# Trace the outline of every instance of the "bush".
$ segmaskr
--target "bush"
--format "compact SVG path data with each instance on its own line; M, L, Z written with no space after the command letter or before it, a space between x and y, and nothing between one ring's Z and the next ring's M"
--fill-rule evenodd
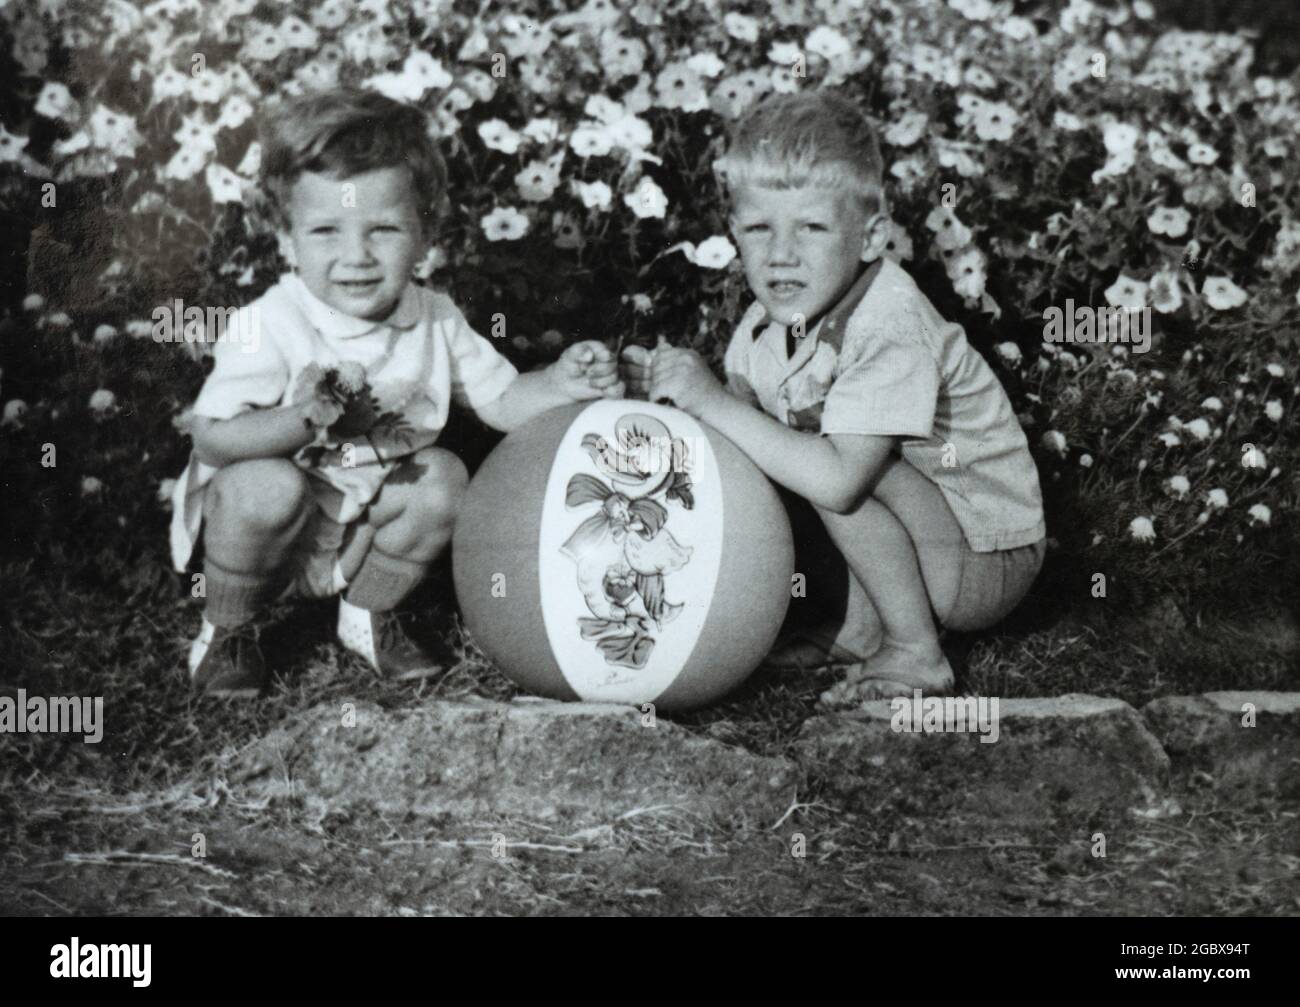
M1294 580L1298 277L1297 80L1252 75L1253 43L1247 36L1161 29L1149 4L1074 3L1048 11L980 0L777 0L771 3L660 2L489 5L441 0L229 0L83 5L50 0L2 9L5 38L24 76L5 104L0 140L0 197L31 234L29 306L3 343L4 396L34 403L6 447L23 459L17 493L49 494L49 481L29 462L42 442L76 445L77 475L103 479L102 490L65 486L60 521L94 510L109 533L104 498L132 527L163 475L176 474L186 449L169 422L202 377L179 347L149 342L147 316L156 303L244 304L285 268L256 211L254 113L276 95L339 82L372 86L429 110L453 172L452 208L425 271L519 362L538 362L579 337L652 342L660 333L718 359L747 296L711 170L731 118L770 90L834 87L854 96L879 125L889 173L897 255L994 364L1020 413L1040 465L1063 592L1085 598L1095 571L1135 602L1148 593L1235 593L1240 585ZM1125 345L1046 343L1044 311L1074 305L1150 308L1153 332L1149 353ZM99 387L115 393L121 412L92 418L89 396ZM140 341L91 332L131 321ZM23 519L32 530L52 517L36 509Z

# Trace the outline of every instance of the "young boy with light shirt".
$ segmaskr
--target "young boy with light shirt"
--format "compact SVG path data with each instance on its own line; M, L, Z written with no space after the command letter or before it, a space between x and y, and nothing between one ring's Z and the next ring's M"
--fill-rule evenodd
M460 459L435 445L453 398L495 429L510 430L549 408L590 398L623 395L611 351L594 341L575 344L547 369L522 375L467 323L450 298L412 283L412 271L431 246L436 205L446 198L446 170L421 112L375 93L340 88L288 101L264 130L261 175L279 219L280 237L295 269L243 312L241 333L258 325L257 340L215 344L214 365L192 409L193 456L176 489L172 539L174 565L184 572L201 541L206 602L202 627L190 653L191 686L207 694L255 696L267 682L253 621L273 600L286 593L325 597L341 592L338 632L342 642L391 679L423 678L441 666L408 637L394 612L449 542L468 474Z
M845 702L951 691L954 674L939 644L937 625L957 630L983 629L1001 620L1024 597L1042 565L1045 528L1036 468L1005 391L958 325L944 320L901 266L882 257L889 231L878 148L869 125L851 102L828 93L773 96L743 116L716 171L731 204L731 226L756 303L742 317L725 354L726 389L697 352L678 348L628 348L623 356L629 388L671 401L732 439L772 480L811 502L852 573L848 635L839 637L860 659L831 696Z

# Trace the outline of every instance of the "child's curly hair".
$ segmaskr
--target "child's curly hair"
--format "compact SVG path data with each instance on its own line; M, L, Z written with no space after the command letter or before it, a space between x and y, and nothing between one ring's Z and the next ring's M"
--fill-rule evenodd
M777 189L800 188L806 186L845 189L863 198L870 214L886 212L882 160L874 129L855 103L839 95L827 91L772 95L756 105L741 117L732 131L727 152L714 163L715 175L730 199L734 199L736 188L749 185Z
M353 88L338 88L305 94L282 102L262 121L260 135L262 147L260 177L274 225L286 226L289 195L294 184L305 171L345 178L381 168L407 167L427 232L447 204L447 167L429 130L429 120L422 111L376 92Z

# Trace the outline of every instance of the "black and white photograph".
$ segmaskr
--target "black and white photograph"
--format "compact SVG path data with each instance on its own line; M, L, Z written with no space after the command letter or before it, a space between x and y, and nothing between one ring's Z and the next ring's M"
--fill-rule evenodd
M1244 920L1300 916L1300 98L1300 5L1274 0L0 0L0 554L0 916L106 922L133 917L1091 917L1111 920L1095 951L1071 959L1097 981L1245 982L1265 976ZM183 959L64 925L22 967L46 980L104 978L141 988Z

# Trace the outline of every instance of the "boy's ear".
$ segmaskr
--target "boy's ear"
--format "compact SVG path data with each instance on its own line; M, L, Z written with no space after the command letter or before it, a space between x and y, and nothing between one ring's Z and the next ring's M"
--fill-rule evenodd
M863 244L860 259L864 262L872 262L881 257L888 245L890 236L889 217L883 213L877 213L870 218L864 226Z

